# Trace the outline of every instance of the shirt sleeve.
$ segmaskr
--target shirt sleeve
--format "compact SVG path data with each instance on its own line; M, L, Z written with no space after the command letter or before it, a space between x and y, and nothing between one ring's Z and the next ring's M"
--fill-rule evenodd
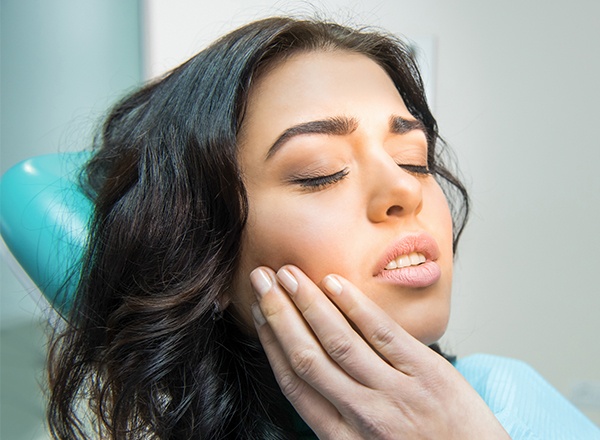
M565 440L569 439L588 440L600 440L600 429L526 363L517 360L478 353L456 361L454 365L485 401L513 440Z

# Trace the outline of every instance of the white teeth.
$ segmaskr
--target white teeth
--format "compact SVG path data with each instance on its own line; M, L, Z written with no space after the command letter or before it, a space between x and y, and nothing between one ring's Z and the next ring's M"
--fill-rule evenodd
M403 255L403 256L399 257L396 259L397 263L397 267L403 268L401 267L407 267L411 265L410 255Z
M420 263L420 261L419 257L416 253L413 253L409 254L409 256L411 265L416 265Z
M385 269L386 270L391 270L399 268L402 268L410 266L415 266L426 262L426 258L423 254L416 252L407 255L403 255L389 262Z

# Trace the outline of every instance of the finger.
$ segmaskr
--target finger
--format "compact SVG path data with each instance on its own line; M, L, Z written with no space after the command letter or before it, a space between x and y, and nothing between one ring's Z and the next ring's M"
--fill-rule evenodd
M352 327L346 318L316 284L297 267L289 265L280 269L277 274L277 278L286 288L295 304L327 353L345 372L362 384L369 388L379 388L386 383L388 374L393 371Z
M261 311L291 368L295 373L299 377L336 406L341 402L347 402L349 393L353 391L357 392L362 385L346 373L342 369L325 351L313 332L288 295L277 282L275 274L271 269L263 267L257 269L251 273L250 277L257 294Z
M340 310L351 320L361 333L364 339L396 369L413 376L423 363L428 361L433 354L431 350L411 335L405 330L374 302L349 281L338 275L328 275L322 282L323 289Z
M296 374L288 361L284 352L262 313L259 306L256 302L252 307L252 311L258 336L267 356L276 379L283 393L302 418L320 438L334 438L332 434L338 430L342 419L336 407Z

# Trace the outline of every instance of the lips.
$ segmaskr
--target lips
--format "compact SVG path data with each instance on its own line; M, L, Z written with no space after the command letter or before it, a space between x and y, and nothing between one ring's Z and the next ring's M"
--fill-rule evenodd
M441 270L436 261L440 254L439 248L434 238L426 233L419 233L405 236L393 243L386 251L376 266L373 276L404 287L427 287L438 281L441 276Z

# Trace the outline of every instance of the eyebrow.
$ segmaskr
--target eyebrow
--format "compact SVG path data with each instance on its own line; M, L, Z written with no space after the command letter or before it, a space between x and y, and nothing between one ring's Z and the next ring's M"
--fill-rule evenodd
M267 160L273 156L284 144L292 138L297 136L311 134L320 134L341 136L348 135L355 131L358 127L358 119L350 117L339 116L329 118L301 123L293 126L285 130L276 140L269 149L266 156ZM420 130L426 133L425 125L418 120L407 119L396 115L392 115L389 120L389 129L391 133L398 134L405 134L414 130Z
M427 131L425 126L420 120L414 119L408 119L398 116L394 115L390 117L389 126L390 124L390 132L397 134L405 134L411 131L418 130L422 131L427 135Z
M292 138L297 136L311 134L320 134L341 136L350 134L356 130L358 126L358 122L355 118L339 116L329 118L322 120L311 121L299 124L286 129L277 139L270 148L266 157L268 159L274 155L283 145Z

